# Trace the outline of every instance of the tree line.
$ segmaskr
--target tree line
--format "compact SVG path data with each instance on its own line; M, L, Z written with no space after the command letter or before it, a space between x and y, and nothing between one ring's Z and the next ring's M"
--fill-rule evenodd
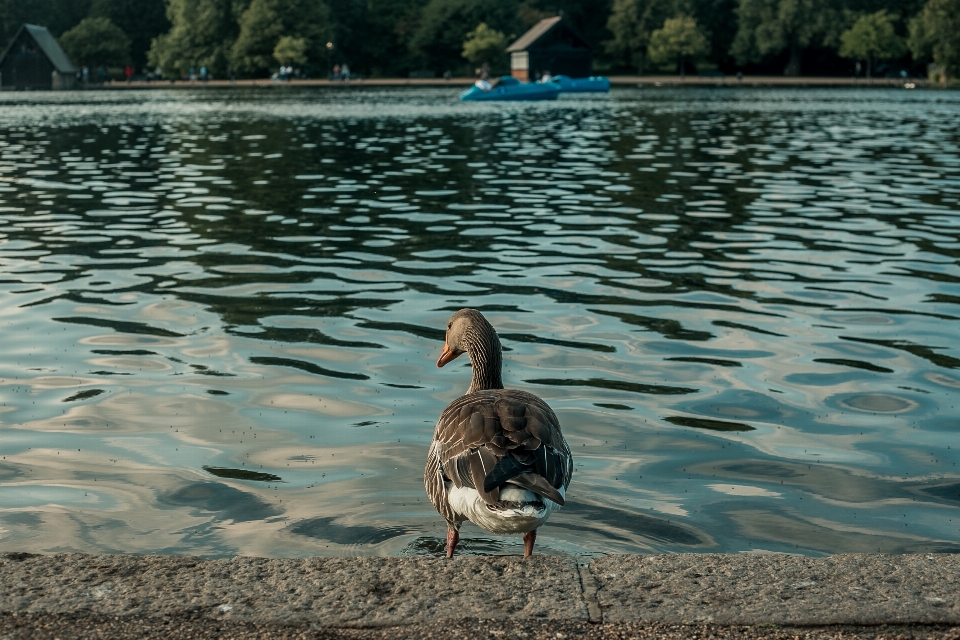
M261 77L288 63L310 77L324 77L334 64L348 62L353 71L371 77L469 73L482 57L497 70L508 69L504 47L542 18L560 14L593 46L596 69L607 73L700 72L840 75L908 70L942 79L960 77L960 0L0 0L0 34L6 43L24 21L47 26L77 64L93 67L133 66L138 73L161 66L166 77L178 77L192 68L206 67L213 76Z

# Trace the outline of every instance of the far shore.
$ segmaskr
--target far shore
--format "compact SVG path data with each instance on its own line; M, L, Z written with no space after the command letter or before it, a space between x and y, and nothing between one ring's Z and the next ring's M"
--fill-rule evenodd
M941 86L925 79L828 77L748 76L739 77L735 75L695 76L658 75L654 76L608 76L613 87L657 87L661 86L722 87L841 87L850 88L891 87L924 88ZM186 88L273 87L277 88L294 87L358 88L363 87L465 87L473 84L473 79L468 77L456 77L448 80L441 78L383 78L355 79L347 81L319 79L297 79L286 81L273 81L269 79L240 79L233 81L221 79L202 81L196 80L112 81L101 84L92 84L76 88L84 90L106 90Z

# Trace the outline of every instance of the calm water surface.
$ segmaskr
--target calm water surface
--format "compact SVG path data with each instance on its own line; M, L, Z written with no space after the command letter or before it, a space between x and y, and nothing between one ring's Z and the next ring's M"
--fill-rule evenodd
M436 416L469 385L469 363L436 369L446 318L462 306L482 309L502 334L506 384L539 393L555 407L577 460L567 506L543 528L538 545L544 553L789 551L798 553L960 551L960 93L903 91L619 90L609 96L525 105L462 105L453 90L274 90L3 94L0 104L0 550L287 556L439 553L446 527L424 496L422 469ZM465 524L464 553L519 553L520 538L496 538Z

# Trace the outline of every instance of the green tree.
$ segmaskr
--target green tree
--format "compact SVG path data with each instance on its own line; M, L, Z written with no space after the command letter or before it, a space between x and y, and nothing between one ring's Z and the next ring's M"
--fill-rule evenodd
M0 0L0 50L1 52L23 23L28 23L46 26L54 37L58 37L77 24L88 15L91 0Z
M164 0L93 0L90 9L89 16L107 18L121 29L130 39L130 57L135 68L142 69L147 62L147 53L154 38L169 30L170 24L165 15Z
M917 15L923 7L925 0L844 0L837 5L856 14L874 13L881 10L886 10L890 13L897 15L902 19Z
M735 66L735 62L730 52L731 46L738 27L737 14L738 0L691 0L690 7L682 11L693 16L704 31L710 41L711 50L707 57L722 67L731 69Z
M239 19L240 32L231 50L231 60L238 71L255 74L265 73L274 66L274 52L282 35L304 41L304 56L318 62L326 57L325 44L329 26L329 10L321 0L252 0Z
M665 20L673 15L674 5L673 0L614 0L607 26L613 37L605 43L605 50L611 55L623 61L627 61L643 76L645 59L653 31L663 25Z
M422 10L429 0L327 0L331 16L331 33L328 38L335 46L329 59L329 64L348 62L352 70L371 76L407 76L414 64L410 42L420 23Z
M424 8L421 14L419 24L410 41L411 56L418 66L438 71L461 69L465 66L461 55L464 42L472 26L482 22L503 33L517 33L521 28L517 16L518 3L514 0L431 0Z
M273 52L278 41L284 31L282 22L277 10L277 0L253 0L240 18L240 34L231 49L231 57L234 67L241 72L265 72L273 66Z
M652 61L658 64L662 64L674 60L678 63L681 76L685 76L685 59L702 56L709 52L710 48L709 40L691 16L680 16L665 20L662 28L655 31L650 35L649 54Z
M123 65L129 62L130 41L123 31L106 18L86 18L77 25L63 34L58 41L75 64L93 67Z
M915 59L920 60L931 60L936 64L938 80L945 81L949 78L960 78L960 0L929 0L920 13L910 23L909 45Z
M469 33L463 44L462 56L473 64L477 65L487 62L493 62L502 57L508 44L506 36L501 32L491 28L485 23L480 23L475 30Z
M784 73L789 76L799 76L801 71L801 53L806 47L823 42L831 24L836 23L832 18L833 12L825 0L739 0L739 27L731 50L740 64L748 62L759 62L762 57L788 52L788 60Z
M895 32L894 25L897 17L884 10L862 16L853 25L840 36L841 42L839 53L843 57L855 59L865 59L867 63L866 70L867 78L871 77L873 61L877 59L886 59L898 57L906 51L903 41Z
M366 53L369 66L374 73L406 76L413 68L410 43L419 26L422 11L428 0L368 0L366 5L368 9L364 30L353 35L358 41L355 46L348 50Z
M307 60L307 53L308 44L304 38L297 38L290 36L282 36L273 51L273 55L276 61L283 65L290 64L295 64L301 66L305 64Z
M154 39L148 54L149 64L162 66L166 75L185 72L192 67L205 65L215 74L223 74L228 67L230 51L239 31L237 18L245 7L243 0L167 0L166 15L172 26L168 32Z

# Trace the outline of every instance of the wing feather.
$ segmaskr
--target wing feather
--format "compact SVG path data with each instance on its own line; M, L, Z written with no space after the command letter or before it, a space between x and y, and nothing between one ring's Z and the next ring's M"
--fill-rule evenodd
M534 395L523 391L499 389L476 392L457 399L445 409L438 420L425 471L425 483L431 502L450 523L464 520L452 512L446 497L446 485L476 488L487 503L499 501L499 487L508 482L522 486L546 498L563 503L558 489L569 487L573 469L572 457L555 414L543 400Z

